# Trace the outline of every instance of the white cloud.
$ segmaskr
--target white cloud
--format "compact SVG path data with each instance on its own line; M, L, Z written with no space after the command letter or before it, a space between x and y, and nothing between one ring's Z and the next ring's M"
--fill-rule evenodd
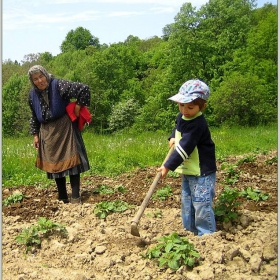
M129 12L125 11L122 11L118 12L111 12L106 15L106 16L111 17L120 17L127 16L140 15L144 13L140 12L135 12L131 11Z
M155 13L155 14L170 13L174 13L175 9L172 7L154 7L149 10Z
M188 2L200 2L202 3L206 1L196 1L192 0L192 1L172 0L51 0L46 2L53 4L63 4L78 3L82 4L83 3L102 3L125 4L129 5L138 4L151 4L151 5L155 4L171 6L181 6L183 3Z
M175 4L182 4L182 1L134 0L135 1L117 0L59 0L39 1L29 0L27 6L26 4L27 0L22 0L20 3L15 0L5 3L3 11L3 31L6 32L9 30L21 30L29 28L33 28L35 30L44 25L49 24L53 25L59 23L73 23L74 21L78 24L88 21L94 21L100 18L125 17L141 15L162 14L166 13L167 14L174 13L177 9L171 6ZM104 3L125 4L150 4L136 7L129 5L120 5L120 10L116 10L116 5L113 9L110 5L106 5L106 11L102 10ZM71 3L75 5L68 9L64 4L69 4ZM58 8L53 8L53 4L59 5L63 4ZM103 3L100 6L96 5L91 5L94 3ZM88 5L83 5L83 3L88 3ZM79 2L79 5L74 4Z
M100 12L94 10L90 11L86 11L75 13L77 12L59 13L53 14L33 13L26 10L22 10L21 12L15 11L12 13L3 13L3 30L11 30L18 29L33 28L35 31L41 24L49 24L64 23L76 21L79 22L95 20L103 16Z

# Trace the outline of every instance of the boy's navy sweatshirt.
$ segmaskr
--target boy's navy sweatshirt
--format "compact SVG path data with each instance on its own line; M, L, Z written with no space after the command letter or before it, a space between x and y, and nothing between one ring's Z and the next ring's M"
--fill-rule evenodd
M208 175L217 171L215 153L215 145L211 138L210 130L204 116L201 112L193 118L186 118L180 113L178 114L175 128L169 139L175 136L175 149L173 153L164 165L167 168L173 171L187 175L202 176Z

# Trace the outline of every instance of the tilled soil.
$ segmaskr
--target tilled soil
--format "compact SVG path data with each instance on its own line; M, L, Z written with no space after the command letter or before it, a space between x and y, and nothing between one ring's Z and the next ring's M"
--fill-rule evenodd
M272 151L266 154L258 154L253 162L244 160L250 156L231 157L218 164L216 198L222 193L229 175L223 167L225 162L231 165L238 165L238 180L232 187L242 190L248 187L259 190L263 193L269 194L269 199L257 202L243 198L238 209L238 217L235 222L223 224L217 220L217 230L214 234L198 237L183 229L181 221L180 198L181 177L167 177L158 183L156 190L168 185L172 190L172 196L165 200L151 199L138 225L140 237L132 236L131 231L131 222L143 200L156 175L156 167L135 170L117 177L89 176L83 178L81 188L83 204L67 204L57 201L57 192L55 186L44 189L24 186L2 190L2 200L16 192L22 192L25 196L22 202L2 207L2 279L6 280L45 279L64 280L115 279L142 279L146 280L157 279L168 279L172 280L187 279L193 280L200 279L278 279L277 272L278 243L277 238L277 151ZM177 272L167 268L159 268L156 261L143 258L143 254L157 243L158 238L174 232L185 237L192 243L201 256L198 262L193 269L183 266ZM42 241L40 248L34 248L26 253L26 247L18 243L15 239L25 228L37 223L39 217L43 217L66 226L68 237L50 236ZM135 206L124 212L111 214L102 220L93 213L98 202L122 200ZM126 192L103 195L95 191L100 185L115 188L120 186L125 188ZM71 189L68 184L69 195Z

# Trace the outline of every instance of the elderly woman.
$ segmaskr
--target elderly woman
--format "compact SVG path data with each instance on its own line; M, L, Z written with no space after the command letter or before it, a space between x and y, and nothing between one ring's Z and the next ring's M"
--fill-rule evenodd
M31 83L33 87L30 92L29 97L29 104L32 113L30 121L30 132L34 137L33 143L38 152L36 162L36 167L46 172L49 179L54 179L56 183L58 191L58 199L65 203L69 202L66 186L66 176L70 176L70 182L72 190L71 203L81 203L80 190L80 173L87 171L90 167L81 133L78 127L77 121L72 121L66 111L66 108L72 98L76 99L74 110L74 114L79 118L81 107L90 105L90 91L88 86L81 83L68 81L54 78L45 68L39 65L35 65L29 69L28 74Z

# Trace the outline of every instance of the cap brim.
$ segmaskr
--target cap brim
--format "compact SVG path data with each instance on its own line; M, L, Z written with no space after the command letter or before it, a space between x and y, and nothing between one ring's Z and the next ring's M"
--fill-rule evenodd
M178 103L189 103L198 98L198 96L194 95L188 96L180 94L177 94L167 99Z

